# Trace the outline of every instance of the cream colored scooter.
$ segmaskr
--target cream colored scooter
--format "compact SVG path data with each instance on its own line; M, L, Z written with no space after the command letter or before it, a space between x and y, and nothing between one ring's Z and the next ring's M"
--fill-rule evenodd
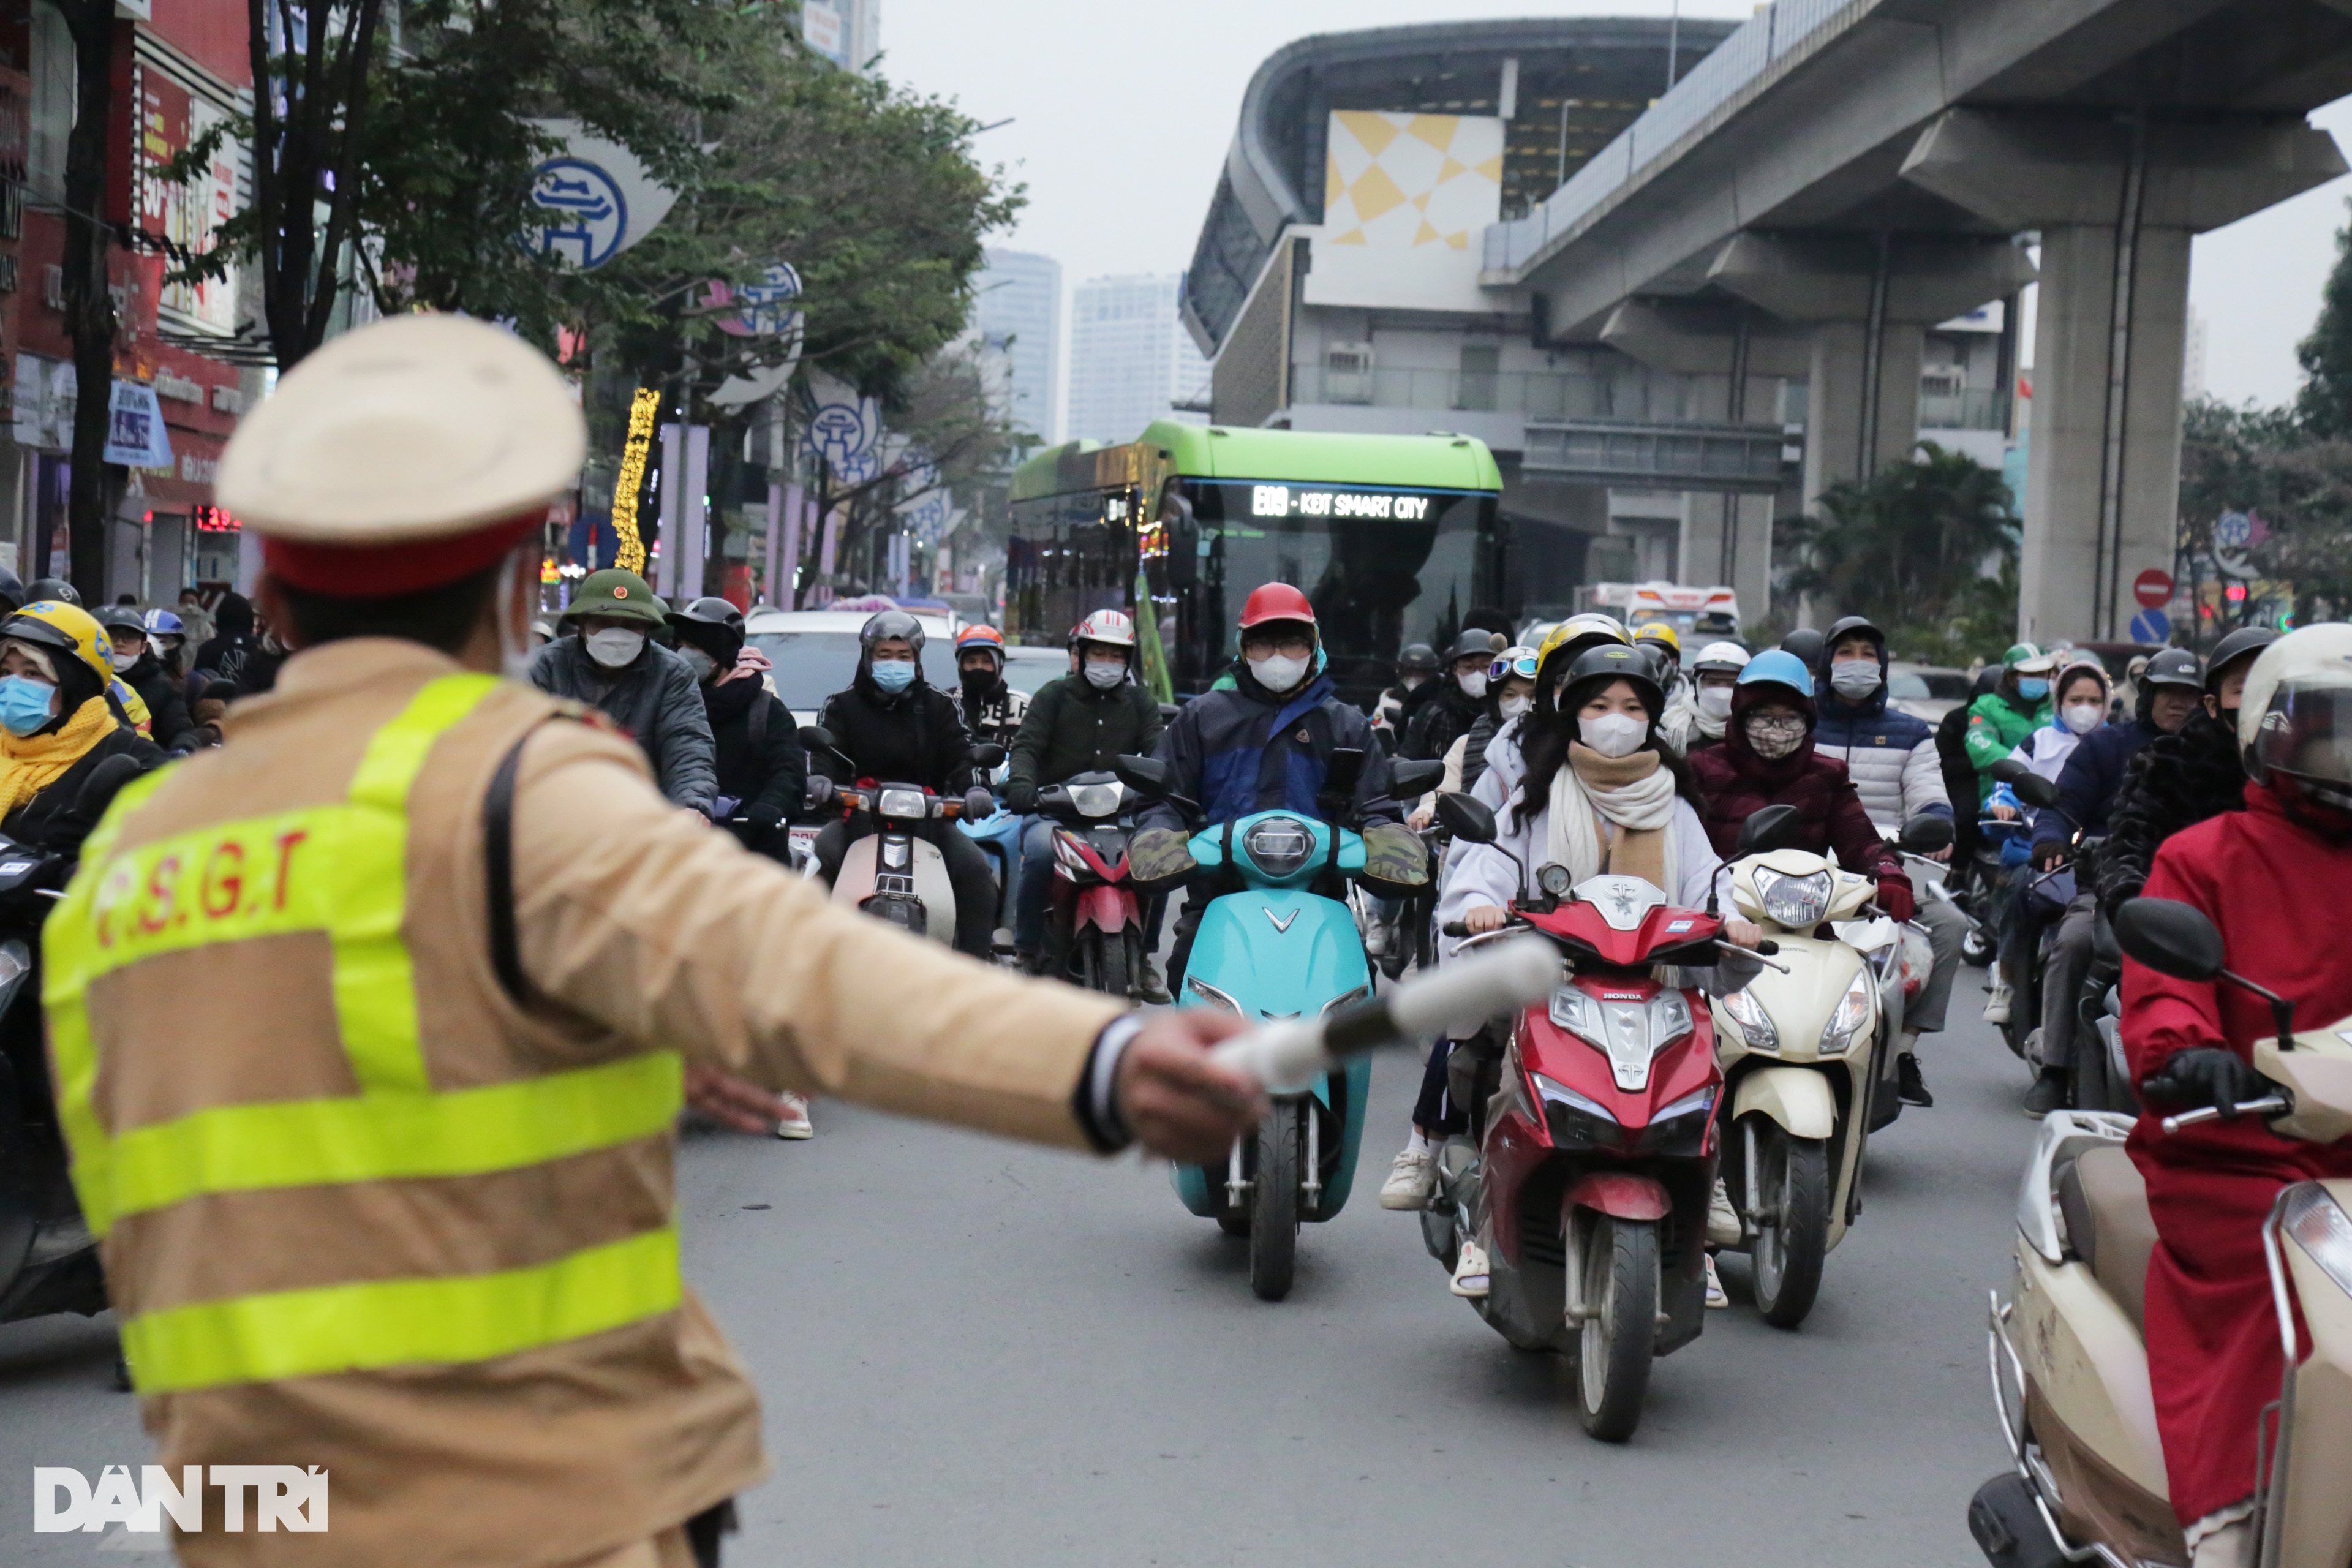
M2135 1120L2114 1113L2066 1112L2044 1120L2019 1199L2016 1267L2008 1301L1993 1294L1990 1344L1993 1386L2015 1468L1981 1487L1969 1508L1969 1528L1995 1568L2093 1562L2113 1568L2188 1563L2189 1555L2169 1502L2143 1334L2144 1282L2157 1237L2141 1177L2123 1148ZM2257 1435L2253 1563L2260 1568L2345 1568L2352 1551L2352 1180L2298 1183L2283 1188L2261 1232L2288 1370ZM2352 1017L2297 1032L2290 1005L2272 997L2280 1037L2256 1044L2252 1064L2276 1092L2238 1105L2284 1136L2328 1143L2352 1136ZM2147 966L2182 978L2261 987L2224 970L2222 937L2199 910L2166 900L2136 900L2123 905L2115 922L2122 949ZM2214 1118L2210 1107L2165 1119L2164 1131ZM2298 1355L2294 1325L2299 1304L2309 1352Z
M1714 1004L1717 1051L1729 1104L1723 1162L1725 1184L1743 1223L1739 1248L1750 1255L1757 1303L1767 1321L1787 1329L1801 1324L1814 1304L1827 1253L1838 1245L1859 1212L1858 1185L1885 1020L1880 968L1849 942L1812 934L1826 923L1853 921L1876 893L1876 879L1846 871L1822 856L1783 847L1748 855L1734 863L1734 900L1741 915L1765 927L1778 944L1780 963ZM1769 841L1786 807L1770 807L1749 819L1740 847Z

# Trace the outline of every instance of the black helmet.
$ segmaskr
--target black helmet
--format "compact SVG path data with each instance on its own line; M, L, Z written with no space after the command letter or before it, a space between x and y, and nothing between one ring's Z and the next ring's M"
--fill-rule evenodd
M0 567L0 608L11 613L27 601L23 584L15 572L5 567Z
M94 618L110 634L126 633L144 639L148 634L144 616L134 607L121 605L106 606L97 612Z
M2201 692L2206 685L2202 663L2193 651L2183 648L2166 648L2151 657L2138 681L2141 687L2151 689L2159 686L2178 686Z
M1445 656L1445 661L1449 666L1461 660L1475 657L1490 661L1495 651L1492 634L1482 628L1470 628L1462 631L1450 646Z
M59 602L78 606L82 605L80 596L71 584L61 578L43 577L25 585L23 602L26 604L47 601Z
M1780 643L1780 648L1794 655L1810 669L1819 668L1829 646L1829 639L1818 629L1800 626L1788 633Z
M873 614L859 630L861 652L869 655L878 641L895 639L907 641L919 660L925 646L925 635L920 621L911 614L901 610L887 610Z
M1570 667L1561 692L1560 711L1570 714L1581 706L1588 693L1620 679L1631 684L1647 710L1654 724L1664 712L1664 694L1656 675L1655 658L1646 650L1618 644L1592 647L1577 656Z
M1400 673L1408 672L1433 675L1440 668L1440 661L1434 650L1428 644L1417 643L1407 647L1398 656L1397 668Z
M1884 630L1866 616L1850 616L1839 619L1823 634L1821 658L1825 659L1842 639L1850 635L1860 633L1866 634L1876 643L1883 653L1887 642ZM1784 640L1782 647L1787 649L1789 644ZM1817 666L1821 660L1811 661ZM1791 633L1792 637L1801 634Z
M744 617L741 611L729 600L717 596L703 596L692 602L682 610L667 611L664 619L677 638L701 649L723 668L731 667L744 642Z
M2230 633L2216 644L2206 664L2203 690L2218 697L2221 680L2228 667L2240 659L2252 659L2283 635L2273 628L2263 626L2244 626Z

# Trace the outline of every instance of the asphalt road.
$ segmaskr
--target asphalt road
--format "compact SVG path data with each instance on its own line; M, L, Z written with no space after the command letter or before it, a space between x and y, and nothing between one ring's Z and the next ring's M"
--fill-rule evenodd
M1937 1109L1910 1112L1873 1143L1864 1215L1831 1263L1819 1307L1796 1333L1766 1328L1747 1306L1738 1262L1725 1269L1737 1306L1710 1315L1703 1339L1658 1365L1641 1431L1622 1448L1592 1443L1580 1431L1556 1361L1513 1352L1449 1294L1410 1216L1382 1213L1374 1202L1417 1076L1402 1057L1378 1064L1369 1142L1348 1212L1304 1233L1297 1289L1281 1304L1258 1303L1247 1289L1242 1246L1181 1210L1160 1168L1039 1152L823 1105L816 1141L793 1146L724 1134L691 1138L682 1165L688 1270L753 1369L764 1395L773 1478L745 1499L730 1565L927 1564L927 1568L1252 1564L1640 1568L1725 1561L1753 1568L1833 1563L1977 1568L1963 1511L1974 1487L2004 1464L1984 1374L1984 1292L2006 1275L2014 1190L2032 1133L2014 1108L2021 1074L1976 1012L1971 971L1953 1007L1969 1021L1929 1047ZM112 1336L104 1318L0 1327L0 1563L100 1564L143 1540L30 1534L32 1466L147 1462L132 1400L108 1391Z

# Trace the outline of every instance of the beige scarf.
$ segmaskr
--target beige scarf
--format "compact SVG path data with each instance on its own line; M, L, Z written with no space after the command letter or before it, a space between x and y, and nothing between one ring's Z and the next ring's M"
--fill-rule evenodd
M1573 884L1604 873L1641 878L1672 897L1679 885L1679 865L1671 827L1676 797L1674 775L1663 766L1659 752L1644 750L1617 760L1605 757L1577 741L1570 743L1569 763L1555 773L1549 796L1545 861L1567 866Z

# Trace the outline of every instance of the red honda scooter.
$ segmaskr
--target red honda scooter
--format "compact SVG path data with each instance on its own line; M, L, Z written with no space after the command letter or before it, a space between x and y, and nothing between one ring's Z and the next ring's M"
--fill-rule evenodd
M1054 873L1047 933L1048 972L1092 990L1140 1002L1144 997L1146 948L1140 900L1129 874L1128 851L1140 802L1110 773L1086 773L1041 792L1037 810L1054 822Z
M1720 1147L1715 1108L1723 1079L1716 1064L1710 1011L1702 991L1666 984L1663 966L1711 967L1718 958L1719 919L1670 905L1661 890L1639 879L1601 875L1570 888L1566 868L1549 864L1538 873L1540 894L1522 897L1503 930L1465 942L1456 952L1532 929L1559 947L1570 971L1569 982L1514 1020L1507 1041L1457 1046L1454 1069L1474 1075L1455 1100L1475 1108L1472 1133L1452 1139L1440 1156L1440 1185L1423 1221L1428 1248L1452 1271L1464 1240L1480 1239L1489 1258L1489 1291L1471 1303L1515 1347L1562 1352L1576 1363L1580 1415L1590 1436L1623 1442L1637 1426L1653 1360L1695 1340L1705 1318L1705 1232ZM1492 842L1492 815L1465 796L1445 796L1440 807L1458 838Z

